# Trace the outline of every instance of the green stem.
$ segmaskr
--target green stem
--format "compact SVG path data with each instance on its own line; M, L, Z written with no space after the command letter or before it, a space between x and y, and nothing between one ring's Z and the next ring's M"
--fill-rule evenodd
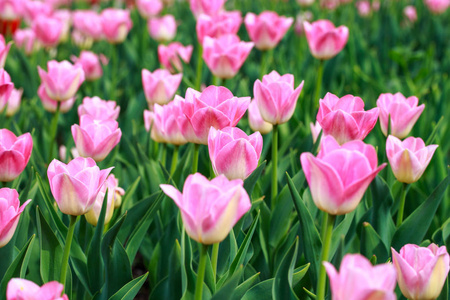
M397 228L398 226L399 228L403 221L403 216L404 212L405 202L407 191L408 184L403 182L401 194L400 201L399 209L397 215Z
M172 157L172 160L170 173L171 177L175 172L178 159L179 147L178 145L175 145Z
M323 262L328 260L333 229L335 218L336 216L326 213L323 219L323 223L327 224L321 227L326 229L321 233L322 237L322 245L321 262L317 287L317 296L316 300L324 300L326 292L326 271Z
M61 267L60 282L61 284L65 285L68 266L69 260L70 250L74 232L75 226L78 219L78 216L70 216L70 222L66 239Z
M201 248L200 256L197 274L197 278L195 291L195 295L194 299L196 300L200 300L202 299L203 287L203 282L205 273L206 261L207 255L208 245L203 245L202 243Z
M57 128L60 111L61 102L59 100L57 103L57 108L52 120L51 124L50 133L50 139L51 137L49 153L48 162L50 162L53 157L53 149L55 142L56 138Z
M196 173L198 169L199 151L200 144L194 144L193 164L192 167L192 174L194 174Z
M314 103L314 104L311 112L313 116L316 109L317 109L319 105L319 101L322 83L324 66L324 60L320 60L317 75L316 88L313 101L310 103Z
M218 77L214 75L213 78L213 85L216 86L220 86L221 84L221 78Z
M160 159L162 166L166 166L167 149L167 144L162 144L161 151L161 159Z
M200 91L201 87L202 72L203 66L203 60L202 56L203 52L203 48L201 44L199 44L198 47L197 52L197 56L198 58L196 71L195 88L198 91Z
M271 205L272 211L275 207L275 201L277 196L278 190L277 170L278 152L278 124L274 124L276 125L273 125L272 144L272 180L271 201L272 199Z
M219 248L220 243L216 243L214 244L213 244L211 260L213 272L213 276L215 280L216 279L217 269L218 260Z

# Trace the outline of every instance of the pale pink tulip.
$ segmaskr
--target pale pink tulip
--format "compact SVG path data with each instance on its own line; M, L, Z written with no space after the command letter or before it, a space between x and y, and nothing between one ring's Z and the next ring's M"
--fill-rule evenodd
M0 1L0 19L10 21L16 20L22 17L25 4L25 0L2 0L4 1Z
M0 191L0 248L6 245L10 241L14 234L19 221L20 215L31 200L32 199L28 200L20 206L19 195L15 189L1 188Z
M152 17L156 16L162 11L163 7L163 3L159 0L136 0L136 5L139 12L143 18L148 19Z
M130 16L130 11L126 10L111 8L107 8L102 11L101 16L101 20L102 24L103 34L107 40L111 43L122 43L126 38L133 25Z
M332 300L397 300L394 290L396 286L396 271L392 264L387 263L379 265L373 266L369 260L360 254L346 254L341 263L339 273L331 263L323 262L330 280Z
M345 46L348 40L349 32L348 28L345 26L340 26L336 28L332 22L328 20L319 20L311 24L305 21L304 26L306 36L311 54L316 58L323 60L330 59L338 54Z
M102 54L98 55L90 51L82 51L79 58L72 56L71 59L75 65L81 66L85 74L86 80L93 81L99 79L103 74L102 63L103 65L107 64L107 60Z
M55 47L59 42L62 36L63 24L59 19L52 17L43 16L39 16L33 21L32 28L36 37L43 46L48 47Z
M71 11L70 11L66 9L59 9L54 12L52 16L53 17L61 21L62 25L62 30L60 38L60 42L64 42L68 40L72 23L72 16Z
M363 140L374 127L377 121L379 112L378 107L364 112L364 103L361 98L348 95L340 98L330 93L327 93L324 98L319 100L319 110L317 116L317 120L323 129L324 135L331 135L337 140L339 144L342 144L352 140Z
M408 20L409 22L414 23L416 22L418 18L416 9L414 6L410 5L409 5L404 8L403 13Z
M159 62L168 70L172 73L178 72L182 72L183 66L181 60L185 63L189 63L192 53L193 49L193 45L184 46L178 42L173 42L168 45L164 45L160 44L158 47L158 54Z
M172 75L168 70L162 69L156 69L153 73L143 68L142 73L142 82L146 99L150 106L155 103L162 105L167 103L172 100L181 82L183 74L176 74Z
M65 113L69 111L73 106L76 100L75 96L71 98L62 102L54 100L47 95L46 90L43 84L41 84L38 89L37 93L40 99L45 110L51 112L51 113L55 113L57 109L58 103L60 104L60 111L61 113Z
M39 75L46 92L51 99L58 101L65 101L74 97L78 89L85 79L84 71L80 65L73 65L67 61L58 62L54 60L47 62L48 72L46 72L38 66Z
M199 173L188 176L184 184L183 193L180 193L175 187L165 184L161 184L160 187L166 195L173 199L176 204L180 209L182 218L187 234L194 240L207 245L221 242L229 233L237 222L251 207L251 203L248 195L243 186L243 181L239 179L229 181L223 174L210 181Z
M192 12L196 18L202 14L211 15L209 16L214 16L222 11L225 3L228 0L190 0L190 7Z
M321 150L316 158L310 153L302 153L300 157L302 167L309 185L312 197L314 202L318 208L332 215L340 215L348 213L354 210L361 200L369 184L376 176L378 172L386 166L386 162L377 168L377 155L373 146L366 144L361 141L351 141L340 146L332 136L326 136L322 138Z
M278 16L277 12L269 11L263 11L260 15L256 15L253 13L247 13L244 22L248 33L251 40L255 43L255 47L260 50L268 50L273 48L279 43L293 23L295 19L282 16Z
M380 111L380 124L382 131L386 136L389 134L393 135L399 138L403 138L407 136L425 108L424 104L418 106L418 97L412 96L407 98L400 93L394 94L381 94L377 101L377 105ZM388 127L390 121L390 131L388 134Z
M10 41L7 45L3 36L3 35L0 34L0 68L4 68L5 62L9 51L11 46L11 42Z
M319 122L316 121L315 123L310 122L310 126L313 142L314 143L316 143L319 136L322 130L321 126L320 126Z
M22 13L24 17L28 24L32 24L36 18L43 16L46 17L50 17L53 13L53 8L50 4L40 1L29 0L27 1L23 1Z
M237 35L228 34L221 36L216 39L208 37L205 37L203 43L203 59L213 74L218 77L224 79L228 79L235 76L245 61L254 45L252 42L242 42Z
M433 145L425 146L425 144L421 138L408 137L403 142L394 136L389 135L386 144L386 153L393 172L398 181L406 183L412 183L418 181L424 172L432 158L434 153L438 146L439 145Z
M14 88L14 85L11 81L10 75L3 69L0 69L0 110L3 110L9 99Z
M254 131L258 131L262 134L266 134L272 131L273 127L274 126L270 123L264 121L259 110L256 100L252 100L248 108L248 112L249 124L250 128Z
M76 216L86 214L93 206L101 187L112 169L112 167L101 171L92 158L77 157L68 163L67 165L55 159L49 165L47 172L51 191L55 199L60 210L65 214Z
M393 263L397 271L397 278L399 285L401 291L406 298L413 300L428 300L437 299L440 295L448 274L450 260L449 255L445 246L439 247L435 244L431 244L427 247L422 247L412 244L407 244L401 248L399 254L395 249L391 248L392 252L392 257Z
M356 2L356 4L355 4L358 11L358 14L362 17L367 17L370 15L371 11L371 3L367 0L363 0Z
M288 121L292 116L294 112L297 100L302 90L304 82L302 81L298 87L294 89L294 76L291 74L286 74L282 76L275 71L273 71L269 74L263 76L262 83L258 78L254 85L254 96L262 117L265 121L275 125L276 124L282 124Z
M36 36L34 32L31 28L26 28L24 29L20 29L15 32L13 36L13 38L15 45L19 48L23 49L26 55L30 55L34 52L39 49L39 44L37 40Z
M245 134L245 132L236 127L227 127L217 131L214 127L211 127L208 138L208 144L209 154L214 172L216 175L224 174L229 180L238 179L245 179L257 168L263 145L263 140L260 133L256 132L249 136Z
M17 278L13 278L8 282L6 296L6 300L32 300L36 299L43 300L69 300L67 295L65 294L61 296L62 291L63 292L64 288L63 284L56 281L53 281L46 283L40 287L33 282L25 279Z
M18 137L13 133L7 129L0 129L0 182L8 182L13 180L19 176L25 168L30 158L33 146L33 141L30 133L26 133Z
M82 104L78 108L78 114L80 118L84 115L90 115L93 119L98 120L117 120L120 112L120 108L115 101L111 100L107 101L103 100L96 96L92 97L85 97Z
M203 41L206 36L213 38L217 38L223 35L230 34L236 35L242 22L241 11L234 11L228 12L224 11L213 17L208 15L202 14L198 17L196 26L196 30L199 43L203 45Z
M9 117L13 116L19 109L21 102L23 91L23 89L13 89L7 102L6 109L6 116ZM0 110L0 111L4 109L0 109Z
M207 144L209 131L212 126L217 129L221 129L230 126L234 128L245 113L250 103L250 97L244 97L240 98L236 97L225 87L209 86L201 93L188 88L185 100L182 104L183 111L191 124L196 136L201 144ZM189 141L191 140L184 134Z
M424 0L425 5L427 6L430 11L434 14L443 14L450 6L450 0Z
M91 157L97 162L103 161L111 151L120 141L122 134L121 130L118 126L118 122L112 119L104 120L97 120L89 115L82 115L80 118L80 125L76 124L72 125L71 129L75 144L76 147L79 153L82 157Z
M157 41L161 43L165 43L170 41L174 39L176 35L177 29L177 24L174 15L166 15L161 17L156 17L149 19L148 24L148 29L151 37Z
M100 40L103 36L102 19L100 15L94 11L88 10L77 10L72 13L73 25L75 31L79 32L85 36L90 38L93 40Z

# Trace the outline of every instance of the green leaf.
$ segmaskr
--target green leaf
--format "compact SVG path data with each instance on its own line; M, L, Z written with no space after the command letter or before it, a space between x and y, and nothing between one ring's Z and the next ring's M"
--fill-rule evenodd
M299 239L297 237L292 245L286 253L284 257L279 266L275 276L272 289L272 293L275 300L294 299L298 299L298 298L293 290L292 282L295 263L297 258L298 246Z
M243 274L243 267L241 264L240 266L234 273L222 286L214 295L211 300L228 300L232 299L239 282L239 281Z
M373 202L372 213L370 221L370 224L372 224L374 229L379 235L386 247L388 247L396 228L392 218L391 212L391 208L394 204L389 187L385 180L382 177L378 176L371 182L370 189L372 194Z
M380 237L370 224L368 222L364 222L363 227L361 241L361 253L368 258L371 258L374 254L377 258L377 261L383 262L387 262L387 261L390 256L388 250L384 244Z
M251 197L252 194L255 186L262 173L265 168L267 162L265 161L263 161L257 168L257 169L253 171L251 175L244 181L244 188L247 192L250 197Z
M343 221L338 224L334 229L332 235L331 248L330 246L329 258L331 259L334 255L339 246L340 242L342 236L346 236L351 225L355 215L355 211L352 212L347 214L346 214Z
M140 182L141 178L142 177L138 177L132 184L132 185L128 187L126 192L122 199L121 212L122 215L126 210L131 208L132 207L131 200L132 196L134 195L137 188Z
M242 299L245 293L253 286L255 282L259 279L260 273L257 273L246 280L238 286L237 287L234 291L232 300L238 300Z
M145 274L131 281L124 286L116 293L111 297L110 296L109 300L133 300L134 298L137 294L142 286L145 282L148 275L148 273L145 273Z

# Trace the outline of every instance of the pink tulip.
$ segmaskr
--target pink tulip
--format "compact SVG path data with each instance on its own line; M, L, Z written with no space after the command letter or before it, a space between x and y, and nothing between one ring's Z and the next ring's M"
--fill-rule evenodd
M54 100L47 95L46 90L43 84L41 84L38 89L37 93L40 99L45 110L51 112L51 113L55 113L57 109L58 103L60 103L60 111L61 113L65 113L69 111L73 106L77 98L73 97L68 100L61 102Z
M7 188L1 188L0 191L0 248L5 246L10 241L14 234L19 221L20 215L31 200L27 200L24 204L20 206L19 196L16 190Z
M386 162L377 168L377 155L373 146L366 144L361 141L351 141L340 146L332 136L326 136L322 138L321 150L316 158L310 153L302 153L300 157L303 170L309 185L313 200L318 208L332 215L340 215L348 213L354 210L361 200L369 184L376 176L378 172L386 166Z
M53 17L61 21L62 25L62 30L60 38L60 42L64 42L68 40L72 23L72 16L71 11L70 11L66 9L59 9L54 12L52 16Z
M94 40L100 40L103 36L102 20L101 16L97 13L93 11L89 10L77 10L72 13L73 22L74 30L81 33L85 36L90 38Z
M412 183L418 181L424 172L432 158L435 151L439 145L433 145L425 146L425 144L421 138L410 137L404 140L403 142L394 136L389 135L386 144L386 153L393 172L398 181L406 183Z
M120 112L120 107L116 106L116 102L111 100L109 101L103 100L96 96L91 98L86 96L83 100L83 104L78 107L78 114L80 118L84 115L89 115L95 120L117 120Z
M136 5L139 12L143 18L148 19L152 17L156 16L162 11L163 7L163 3L159 0L136 0Z
M130 11L126 10L112 8L108 8L103 10L101 14L101 18L103 33L106 39L111 43L122 43L126 38L128 34L132 27L132 22L130 16Z
M397 253L395 249L391 248L393 263L397 271L397 277L400 289L405 297L412 300L425 300L438 298L448 275L450 258L445 246L439 247L435 244L431 244L427 247L421 247L411 244L407 244L400 249L400 253Z
M46 72L38 66L39 75L46 92L51 99L58 101L65 101L74 97L78 89L85 79L84 71L80 65L73 65L67 61L58 62L54 60L47 62L48 72Z
M373 266L367 258L359 254L346 254L341 263L339 273L331 263L323 262L329 277L332 296L332 300L360 300L364 299L369 300L393 300L397 299L394 292L396 285L396 271L392 264L387 263L375 266Z
M26 133L18 137L13 133L7 129L0 129L0 181L4 182L8 182L13 180L19 176L25 168L30 158L33 146L33 141L30 133Z
M406 98L400 93L393 94L381 94L377 101L377 105L380 111L380 123L382 131L386 136L389 134L393 135L399 138L403 138L407 136L425 108L424 104L418 106L418 98L414 96ZM388 127L390 121L390 131L388 134Z
M188 88L186 95L185 102L182 102L182 109L191 124L196 136L201 144L207 144L209 131L212 126L217 129L221 129L230 126L234 128L245 113L250 103L250 97L245 97L239 98L234 96L226 87L209 86L201 93Z
M52 281L45 284L40 287L33 282L25 279L13 278L8 282L6 296L6 300L31 300L35 299L44 300L68 300L67 294L61 295L62 291L63 293L64 288L63 284L56 281Z
M6 43L4 38L3 35L0 34L0 68L4 68L5 62L9 51L11 46L11 42L7 44Z
M0 110L3 110L9 99L14 88L14 84L11 81L10 75L3 69L0 69Z
M199 43L203 45L204 38L207 36L213 38L217 38L223 35L231 34L236 35L242 22L241 11L236 11L226 12L224 11L213 17L208 15L202 14L198 17L196 27L197 35Z
M340 4L340 1L338 0L320 0L320 4L321 8L327 9L329 10L333 10L337 8Z
M404 8L403 13L408 20L409 22L414 23L416 22L418 18L416 9L414 6L410 5L409 5Z
M172 73L181 72L183 68L182 62L180 61L180 57L184 63L189 63L193 50L193 46L189 45L185 47L179 42L172 42L168 46L162 45L158 45L158 57L161 64L168 70Z
M34 32L36 37L43 46L48 47L55 47L59 42L62 35L63 23L59 19L52 17L42 16L38 16L33 22L32 28Z
M292 116L294 112L297 100L302 90L304 82L302 81L298 87L294 89L294 76L291 74L286 74L281 76L275 71L273 71L269 74L263 76L262 83L258 78L254 85L254 96L262 117L265 121L275 125L276 124L282 124L288 121Z
M305 11L307 12L304 12L297 14L296 19L294 26L294 30L297 35L301 36L305 34L304 23L306 21L310 22L313 18L313 14L309 11Z
M35 1L29 0L27 1L23 1L23 8L22 6L23 11L22 12L24 17L28 24L32 24L36 18L43 16L46 17L50 17L53 13L53 8L50 4L40 1Z
M378 108L374 108L368 111L364 111L364 103L361 98L348 95L340 98L330 93L327 93L324 98L319 101L319 110L317 116L317 120L323 129L324 134L331 135L337 140L339 144L342 144L352 140L363 140L376 124L378 118L379 110Z
M293 23L294 19L282 16L278 16L277 12L268 11L264 11L260 15L256 15L253 13L247 13L246 17L244 22L248 33L251 40L255 43L255 47L260 50L268 50L273 48L279 43Z
M213 74L218 77L224 79L228 79L235 76L248 56L254 44L251 42L242 42L237 35L223 35L216 39L208 37L205 37L203 43L203 59Z
M428 8L433 14L443 14L450 6L450 0L424 0L425 4Z
M181 82L183 74L176 74L172 75L168 70L162 69L156 69L153 73L143 68L142 73L142 82L146 98L149 105L156 103L162 105L167 103L172 100Z
M230 180L237 179L245 179L257 168L263 145L263 140L261 134L258 132L253 133L252 135L248 136L240 129L236 127L227 127L218 131L213 127L210 128L208 139L208 144L209 154L214 172L216 175L223 174Z
M21 102L23 91L23 89L13 89L7 102L6 109L6 116L9 117L13 116L19 109ZM2 108L0 110L1 111L4 109Z
M88 51L82 51L79 58L72 56L71 58L75 65L81 66L85 74L86 80L90 81L94 81L100 78L103 74L102 64L105 65L107 64L107 59L102 54L98 55L92 52Z
M22 17L23 13L24 4L24 0L2 0L4 1L0 1L0 19L3 20L11 21L16 20Z
M51 191L55 199L60 210L65 214L76 216L86 214L92 207L101 188L112 168L100 170L92 158L77 157L68 163L67 165L55 159L50 164L48 168L47 173L50 185Z
M166 15L159 18L155 17L148 20L148 29L151 37L157 41L161 43L169 42L174 39L177 31L177 24L174 15Z
M192 12L197 19L201 14L202 14L211 15L209 16L214 16L222 11L225 3L228 0L190 0L190 7Z
M311 24L305 21L304 26L306 36L311 54L316 58L323 60L331 59L339 53L345 46L348 40L349 32L348 28L345 26L341 26L336 28L332 22L328 20L319 20Z
M315 123L310 123L310 127L313 141L313 143L316 143L319 136L322 130L322 128L319 123L319 122L316 121Z
M112 119L104 120L97 120L89 115L82 115L80 118L80 125L76 124L72 125L71 129L75 144L76 147L79 153L82 157L91 157L97 162L103 161L111 151L120 141L122 134L121 130L118 126L118 122Z
M251 207L251 203L248 195L243 186L243 181L239 179L229 181L223 174L210 181L199 173L188 176L184 184L183 193L180 193L175 187L165 184L159 185L163 191L168 197L172 198L181 211L182 218L187 234L194 240L206 245L218 243L224 240L237 222Z
M274 126L270 123L264 121L259 110L256 100L252 100L248 108L248 112L249 124L250 128L254 131L258 131L262 134L266 134L272 131L273 127Z
M356 3L356 7L358 11L358 14L362 17L367 17L370 15L371 11L371 3L367 0L362 0L357 2Z
M31 28L28 28L24 29L20 29L18 30L14 33L13 38L15 45L19 48L23 49L26 55L30 55L39 48L39 45L37 41L36 36L34 32Z

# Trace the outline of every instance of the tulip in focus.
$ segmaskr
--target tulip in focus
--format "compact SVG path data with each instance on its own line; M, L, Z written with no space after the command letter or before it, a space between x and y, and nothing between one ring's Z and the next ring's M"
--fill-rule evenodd
M5 246L10 241L14 234L19 221L20 215L31 200L27 200L24 204L20 205L19 196L18 192L14 189L5 188L1 188L0 191L0 248Z
M244 22L248 33L251 40L255 43L255 47L260 50L267 50L272 49L279 43L293 23L294 19L282 16L278 16L277 12L269 11L264 11L260 15L256 15L253 13L247 13L246 17Z
M386 144L386 153L393 172L398 181L405 183L412 183L418 181L424 172L432 158L434 153L438 146L439 145L432 145L426 146L422 139L420 138L409 137L403 141L401 141L394 136L389 135Z
M366 144L361 141L351 141L340 146L332 136L326 136L322 138L321 150L316 158L310 153L302 153L300 157L302 167L309 185L312 197L314 202L318 208L332 215L342 215L353 211L358 205L371 181L375 178L379 171L385 167L386 162L377 167L377 155L373 146Z
M188 176L184 184L183 193L180 193L175 187L165 184L161 184L160 187L166 195L172 198L181 211L181 216L187 233L191 238L200 243L207 245L218 243L224 240L237 222L251 207L251 203L248 195L243 186L243 181L239 179L229 181L223 174L210 181L199 173Z
M81 51L79 58L72 56L72 60L76 66L78 65L82 67L87 81L93 81L99 79L103 75L103 71L102 66L107 64L107 59L102 54L98 55L90 51Z
M386 136L389 134L393 135L401 139L407 136L425 108L424 104L418 106L418 97L412 96L407 98L400 93L394 94L381 94L377 101L377 105L380 111L380 123L382 132ZM390 131L388 134L388 127L390 121Z
M80 118L84 115L90 115L93 119L98 120L107 120L111 119L116 121L120 112L120 108L115 101L111 100L107 101L103 100L96 96L91 98L89 97L84 97L82 105L78 106L78 114Z
M128 34L132 27L132 22L130 16L130 11L126 10L111 8L107 8L102 11L101 16L101 21L104 37L111 43L122 43L126 38Z
M241 11L234 11L228 12L224 11L215 16L212 17L208 15L202 14L198 17L196 26L196 30L199 43L203 45L203 41L206 36L213 38L217 38L223 35L231 34L236 35L242 22Z
M59 102L60 107L59 109L61 113L65 113L69 111L73 106L77 98L73 97L68 100L61 102L54 100L47 95L46 90L43 84L41 84L38 89L37 93L45 110L49 112L54 113L57 111L58 104Z
M264 121L259 110L256 100L252 100L248 108L248 112L249 124L250 128L254 131L258 131L262 134L266 134L272 131L273 127L274 126L270 123Z
M298 87L294 89L294 76L291 74L280 75L275 71L273 71L269 74L263 76L262 83L258 78L254 85L254 96L262 117L265 121L274 125L278 124L282 124L288 121L292 116L294 112L297 100L302 90L304 82L302 81Z
M27 165L30 158L33 146L33 141L30 133L26 133L18 137L13 133L7 129L0 129L0 182L8 182L13 180L21 174Z
M349 32L348 28L345 26L340 26L336 28L332 22L328 20L318 20L318 21L311 23L304 21L304 27L310 51L313 56L318 59L325 60L330 59L337 55L345 46L348 40Z
M378 107L364 112L364 103L361 98L348 95L340 98L330 93L327 93L324 98L319 101L319 110L317 116L317 120L322 128L325 135L332 135L340 145L352 140L363 140L374 127L377 121L379 112Z
M416 22L418 18L416 9L414 6L410 5L409 5L404 8L403 13L407 19L410 23L414 23Z
M153 73L143 68L142 73L142 82L146 98L149 105L150 106L155 103L162 105L167 103L172 100L181 82L183 74L176 74L172 75L168 70L162 69L156 69Z
M136 5L139 12L143 18L148 19L152 17L156 16L162 11L163 7L163 3L159 0L136 0Z
M330 280L332 300L395 300L396 296L394 291L396 286L396 271L392 264L387 263L373 266L369 260L360 254L346 254L341 263L339 273L331 263L323 262Z
M214 16L221 12L223 9L224 5L227 0L190 0L190 7L192 12L197 19L201 14L205 14L210 16Z
M181 60L185 63L189 63L192 53L193 49L193 45L184 46L178 42L174 42L167 45L169 46L161 45L158 46L158 57L161 64L168 70L172 73L178 72L182 72L183 66Z
M450 6L450 0L424 0L425 5L427 6L430 11L434 14L443 14Z
M407 244L401 248L399 253L391 247L393 264L397 270L397 277L400 289L403 295L407 298L413 300L430 300L438 298L441 292L449 271L449 255L445 246L439 247L435 244L431 244L427 247L421 247L411 244Z
M27 28L23 29L20 29L15 32L13 36L14 43L15 43L17 47L23 49L26 55L30 55L34 52L39 49L40 46L38 41L34 32L31 28Z
M11 42L10 41L7 45L3 36L3 35L0 34L0 68L4 68L7 56L11 46Z
M30 300L34 299L45 300L69 300L66 294L61 296L62 291L63 293L64 288L63 284L56 281L53 281L46 283L40 287L33 282L25 279L17 278L13 278L8 282L6 296L6 300Z
M77 157L68 163L67 165L55 159L50 164L47 171L51 191L55 199L60 210L65 214L76 216L85 214L91 209L102 186L109 174L112 168L100 170L92 158Z
M53 17L43 16L38 16L33 22L32 29L34 32L36 37L43 46L48 47L55 47L59 42L62 36L63 24L59 19Z
M161 43L165 43L170 41L174 39L177 31L177 24L174 15L166 15L161 17L156 17L149 19L148 24L148 29L151 37L157 41Z

